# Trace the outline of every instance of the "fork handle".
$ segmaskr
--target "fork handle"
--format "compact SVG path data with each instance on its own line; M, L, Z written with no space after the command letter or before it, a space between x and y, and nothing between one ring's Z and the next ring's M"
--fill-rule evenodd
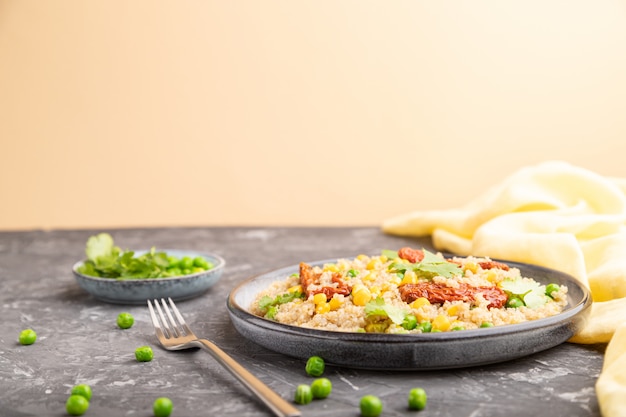
M301 416L300 411L281 397L275 392L237 362L220 348L211 342L205 339L198 339L197 342L204 348L222 365L246 387L251 391L267 406L273 411L276 416L283 417L296 417Z

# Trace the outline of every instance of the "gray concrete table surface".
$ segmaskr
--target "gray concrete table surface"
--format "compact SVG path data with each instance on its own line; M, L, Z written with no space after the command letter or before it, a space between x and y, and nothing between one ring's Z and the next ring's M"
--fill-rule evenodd
M83 382L92 386L93 396L85 416L152 416L152 403L157 397L166 396L174 402L173 416L271 416L270 412L203 350L169 352L161 349L154 335L147 307L110 304L96 300L77 285L71 272L71 264L83 258L87 237L105 231L111 233L117 245L125 249L148 247L213 251L226 259L227 265L221 280L207 292L193 299L179 302L178 306L196 333L209 338L282 396L291 401L298 384L312 382L304 370L304 361L272 352L240 336L231 324L226 307L227 296L236 285L255 275L300 262L378 253L382 249L397 249L405 245L433 248L429 238L405 238L390 236L373 227L323 228L224 227L220 228L173 228L0 232L0 294L2 318L0 332L0 416L66 416L65 402L73 385ZM384 402L383 416L600 416L594 385L602 367L604 345L565 344L514 361L486 366L440 371L381 371L328 367L325 374L334 384L331 397L298 407L304 416L359 416L359 400L363 395L374 394ZM428 395L427 408L421 412L409 411L406 397L412 387L423 387ZM134 349L145 344L154 348L154 360L140 364L134 357ZM39 334L35 345L23 346L17 342L19 331L31 327ZM130 312L135 318L135 326L123 331L115 325L119 312Z

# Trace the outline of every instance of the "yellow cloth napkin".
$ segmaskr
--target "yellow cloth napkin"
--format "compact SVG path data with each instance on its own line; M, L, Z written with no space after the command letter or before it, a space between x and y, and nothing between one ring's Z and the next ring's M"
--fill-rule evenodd
M608 416L626 416L626 375L615 370L626 369L626 327L618 328L622 323L626 323L626 179L609 178L562 161L550 161L520 169L460 209L417 211L385 220L381 228L385 233L408 236L432 236L434 246L439 250L464 255L486 256L539 265L559 270L571 274L592 291L593 302L589 321L583 330L569 340L575 343L609 343L603 369L596 388L602 412Z

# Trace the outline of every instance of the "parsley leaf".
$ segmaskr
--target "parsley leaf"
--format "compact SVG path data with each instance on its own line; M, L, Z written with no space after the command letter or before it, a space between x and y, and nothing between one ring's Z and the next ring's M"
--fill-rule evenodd
M513 297L517 297L521 299L527 307L534 309L543 305L550 300L545 293L545 286L535 281L528 281L520 279L505 279L499 284L501 289L504 290L509 298Z
M114 245L113 237L106 233L101 233L90 237L87 241L85 252L87 256L87 260L77 269L80 273L91 276L120 279L155 278L170 276L170 270L173 266L168 258L167 252L157 252L154 247L148 252L138 256L132 251L123 251L118 247Z
M382 256L386 256L389 259L397 259L399 258L398 253L397 251L384 249L381 253Z
M258 303L258 306L261 311L266 313L264 318L273 319L277 311L277 307L282 304L290 302L298 298L304 298L303 294L299 291L295 291L277 295L275 298L266 295L261 298Z
M87 241L85 252L89 260L96 261L99 257L108 258L114 255L115 249L114 243L113 239L110 234L106 233L100 233L100 234L89 237Z
M411 269L421 277L430 279L436 276L440 276L450 278L462 274L462 269L458 265L443 258L433 253L423 249L424 257L420 262L415 263L411 263L405 260L404 261L400 260L390 265L389 270L404 273L406 270Z
M366 317L373 316L378 316L387 317L396 324L402 324L407 313L404 309L398 307L387 305L382 297L377 297L377 298L368 302L365 306L365 311Z

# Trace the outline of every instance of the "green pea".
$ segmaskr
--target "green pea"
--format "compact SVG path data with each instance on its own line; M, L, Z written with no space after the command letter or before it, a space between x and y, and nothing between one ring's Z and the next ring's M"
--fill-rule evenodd
M347 273L347 275L348 275L353 278L357 276L358 276L359 272L358 271L354 269L350 269Z
M361 416L366 417L378 417L382 413L383 405L380 399L373 395L366 395L361 398L359 406L360 408Z
M36 340L37 336L35 331L31 329L25 329L20 332L19 337L18 339L20 344L25 345L32 345Z
M142 362L148 362L152 360L153 358L153 353L152 349L148 346L140 346L142 347L138 347L135 351L135 356L137 361Z
M154 401L153 406L153 412L155 417L168 417L171 413L173 409L173 403L169 398L165 397L159 397Z
M194 258L193 259L193 266L201 268L204 270L210 269L209 268L209 264L207 260L204 258L199 256Z
M545 294L553 298L553 294L554 292L558 292L560 290L560 286L559 285L554 283L551 283L546 286Z
M179 263L179 267L184 271L186 269L191 269L193 266L193 260L191 257L187 256L186 256L182 258Z
M127 313L123 312L118 315L117 320L117 325L122 329L128 329L132 327L134 323L134 317L129 313Z
M182 274L182 273L181 269L177 267L174 267L166 270L170 276L181 276Z
M494 324L490 322L482 322L480 326L482 328L489 328L494 326Z
M521 307L525 305L523 301L518 297L512 297L508 299L506 303L506 307L513 308L517 308Z
M408 314L404 319L401 325L404 329L408 330L412 330L416 328L417 326L417 320L416 316L412 314Z
M66 410L69 415L75 416L79 416L85 413L89 407L89 402L84 396L80 395L70 395L66 402Z
M420 323L418 327L420 328L423 333L428 333L432 331L432 325L429 321L425 321L421 323Z
M332 384L330 380L326 378L320 378L313 381L310 386L313 398L322 399L328 397L332 390Z
M298 404L307 404L311 402L313 398L312 391L310 386L305 384L301 384L297 386L294 398L294 402Z
M451 331L459 331L464 330L466 329L462 326L456 326L451 328Z
M91 399L92 395L92 391L89 385L85 384L81 384L74 386L71 391L71 395L80 395L84 397L89 401Z
M410 409L415 410L422 410L425 408L427 401L427 395L424 389L420 388L414 388L409 391L408 400L408 405Z
M317 356L311 356L307 361L305 368L306 373L310 376L317 377L321 376L324 372L325 368L325 361L321 357Z
M172 255L168 255L170 256L167 256L168 264L168 268L170 268L178 265L179 261L180 260L176 257Z

